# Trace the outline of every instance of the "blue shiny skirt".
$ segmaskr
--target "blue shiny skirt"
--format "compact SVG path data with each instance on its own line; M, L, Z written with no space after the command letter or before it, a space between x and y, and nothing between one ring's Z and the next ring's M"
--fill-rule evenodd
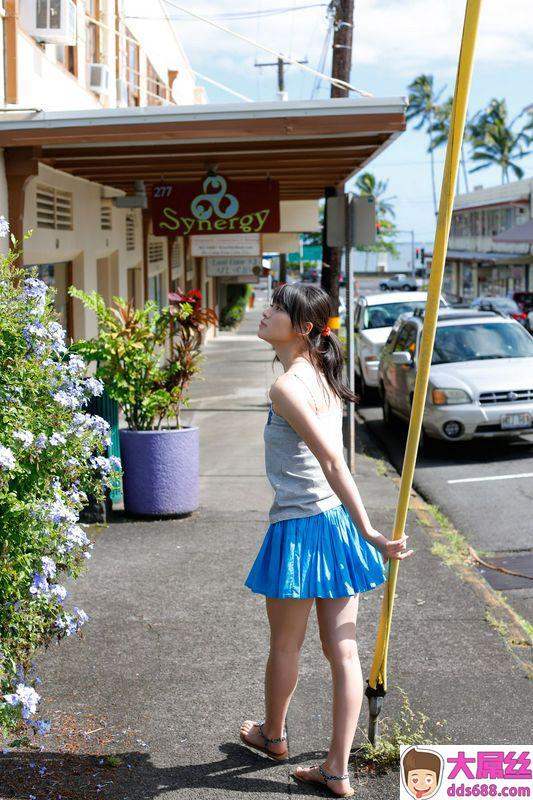
M386 567L378 550L360 535L345 507L341 505L311 516L282 520L270 524L260 549L244 584L254 592L277 598L332 598L348 596L376 588L387 580L389 560Z

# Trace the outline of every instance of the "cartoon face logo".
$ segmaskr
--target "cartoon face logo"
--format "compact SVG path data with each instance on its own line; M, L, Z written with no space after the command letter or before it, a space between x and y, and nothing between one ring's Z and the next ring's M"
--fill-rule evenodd
M437 753L427 750L423 750L417 747L413 747L403 752L401 760L402 764L402 776L404 787L411 797L417 800L425 800L436 795L442 778L443 766L442 757Z

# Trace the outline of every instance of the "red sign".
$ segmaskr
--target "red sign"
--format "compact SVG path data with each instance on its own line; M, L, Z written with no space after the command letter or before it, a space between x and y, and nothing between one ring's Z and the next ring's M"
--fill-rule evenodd
M218 175L206 176L202 183L184 183L162 184L152 187L152 209L153 231L155 235L185 235L237 233L254 233L277 232L280 228L279 199L279 182L269 179L262 181L234 181Z

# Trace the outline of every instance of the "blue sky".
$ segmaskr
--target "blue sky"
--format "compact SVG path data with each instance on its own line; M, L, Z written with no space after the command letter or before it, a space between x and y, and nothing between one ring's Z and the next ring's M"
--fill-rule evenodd
M443 97L452 94L466 0L357 0L351 83L378 97L406 95L409 81L422 72L434 74L437 87L447 85ZM492 97L506 98L511 117L533 102L531 79L533 64L533 16L527 0L511 0L503 6L500 0L484 0L469 107L469 115L484 106ZM180 4L260 43L298 59L307 58L311 67L318 68L328 26L327 4L306 0L238 0L233 4L217 0L194 2L182 0ZM276 68L255 68L254 62L274 60L268 54L204 23L191 20L173 4L177 0L164 0L185 48L192 67L256 101L276 99ZM426 134L409 129L369 167L378 177L389 181L389 195L395 196L396 222L400 229L414 229L417 241L431 241L434 233L434 218ZM317 88L314 77L291 66L286 71L286 86L291 100L329 97L329 85L324 82ZM493 168L469 175L470 188L476 185L490 186L501 182L499 170ZM198 79L198 83L205 84L210 102L235 102L235 97ZM437 188L439 192L445 151L443 147L436 152L437 170ZM526 177L533 176L533 155L521 161ZM331 65L329 47L323 72L329 74ZM242 14L241 18L222 16ZM271 14L271 9L284 12Z

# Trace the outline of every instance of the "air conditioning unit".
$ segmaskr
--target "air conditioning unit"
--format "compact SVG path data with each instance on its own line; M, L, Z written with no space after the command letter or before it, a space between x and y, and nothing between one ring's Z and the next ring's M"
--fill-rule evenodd
M88 73L89 77L88 81L90 89L101 94L109 94L109 85L110 71L107 65L102 63L90 63L88 66Z
M127 84L125 80L118 78L116 82L117 107L128 107L128 95Z
M21 27L29 34L38 41L67 45L77 45L77 30L76 21L77 17L76 6L73 0L20 0L20 8L19 13Z

